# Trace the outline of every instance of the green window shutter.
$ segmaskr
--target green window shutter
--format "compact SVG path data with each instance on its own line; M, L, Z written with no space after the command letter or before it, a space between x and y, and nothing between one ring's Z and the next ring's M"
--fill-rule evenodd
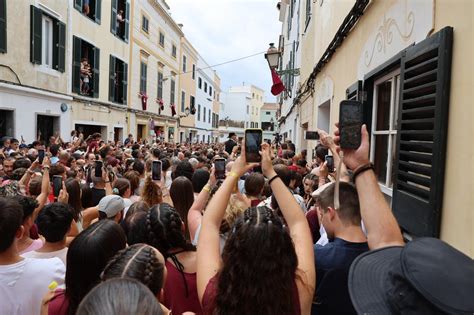
M118 0L112 0L111 11L111 33L115 35L117 34L117 8Z
M101 24L101 0L96 0L95 7L95 16L94 16L96 23Z
M142 62L141 61L140 78L140 92L146 94L147 90L147 81L146 83L147 77L147 67L146 63Z
M81 0L74 0L74 7L82 13L83 9L82 10L83 6L83 1Z
M93 48L94 54L93 75L93 97L98 99L99 95L100 77L100 49L96 47Z
M41 64L42 60L42 11L34 6L30 6L30 19L31 17L30 26L30 39L31 43L30 48L30 61L35 64Z
M0 0L0 53L6 53L7 51L7 19L6 4L6 0Z
M174 104L175 102L175 80L171 79L170 97L170 104Z
M66 36L66 25L59 21L55 21L55 25L53 31L53 68L61 72L65 72L65 58Z
M123 70L122 68L123 74L123 78L122 82L123 94L122 104L126 104L127 102L128 83L128 65L125 63L123 63Z
M114 56L110 55L109 66L109 101L114 102L115 100L115 95L116 91L115 80L116 70L115 72L116 66L116 59Z
M399 117L396 150L396 162L394 166L395 175L392 204L393 212L401 227L410 234L417 237L426 236L439 237L440 231L441 210L444 185L445 157L447 142L449 96L450 92L453 27L447 27L414 46L407 48L401 60Z
M124 26L125 36L124 38L127 43L129 39L129 34L130 16L130 2L127 1L126 6L125 19Z
M72 77L72 91L79 94L80 92L80 71L81 55L81 51L82 41L79 37L73 36L73 56Z

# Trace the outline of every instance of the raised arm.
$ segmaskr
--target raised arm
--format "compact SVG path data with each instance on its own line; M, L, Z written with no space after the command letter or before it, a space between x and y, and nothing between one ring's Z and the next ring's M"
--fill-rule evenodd
M237 159L234 163L231 171L211 200L209 204L202 220L202 224L197 252L197 285L198 295L201 302L207 285L210 279L214 277L220 268L221 262L219 240L219 230L228 203L232 192L240 177L250 169L258 164L247 164L245 160L245 152L242 152L242 156Z
M289 228L290 234L294 244L296 253L298 260L298 267L299 275L301 280L297 282L300 304L302 308L302 314L308 314L310 313L315 287L316 276L315 271L314 254L312 238L308 223L304 214L293 196L280 178L276 177L277 175L273 168L271 157L271 150L269 145L265 143L262 146L262 169L265 176L271 181L270 186L277 201Z
M397 222L380 189L378 182L373 169L369 169L360 173L356 177L355 182L359 198L362 219L366 228L369 248L374 249L390 246L404 245L404 241ZM362 139L360 147L356 150L343 150L344 155L343 159L348 168L356 172L359 167L369 164L369 137L365 124L362 127ZM335 131L335 142L339 144L339 129Z
M40 195L38 195L36 199L38 203L38 207L34 209L33 220L36 220L36 217L39 212L45 205L47 201L50 190L50 177L49 172L50 166L50 162L48 157L45 157L43 161L43 171L42 180L41 191Z

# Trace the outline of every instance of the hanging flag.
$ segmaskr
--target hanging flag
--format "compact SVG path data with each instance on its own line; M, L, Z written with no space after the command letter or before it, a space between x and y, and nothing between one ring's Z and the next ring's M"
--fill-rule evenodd
M273 84L271 88L271 93L276 96L277 95L278 95L285 90L285 87L282 82L280 78L275 69L271 69L272 78Z
M140 98L141 96L142 110L146 111L147 109L147 102L148 96L144 93L140 93L139 96Z
M172 104L170 106L171 108L171 112L173 118L176 114L176 111L175 106L176 105Z

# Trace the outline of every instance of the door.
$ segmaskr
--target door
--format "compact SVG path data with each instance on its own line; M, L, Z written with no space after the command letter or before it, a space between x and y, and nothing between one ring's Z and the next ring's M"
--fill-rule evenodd
M11 137L15 136L14 133L14 112L11 110L0 110L0 138L7 136Z
M37 115L37 137L39 136L40 140L44 143L49 143L49 139L53 136L55 136L55 132L59 132L59 118L54 116L42 115Z

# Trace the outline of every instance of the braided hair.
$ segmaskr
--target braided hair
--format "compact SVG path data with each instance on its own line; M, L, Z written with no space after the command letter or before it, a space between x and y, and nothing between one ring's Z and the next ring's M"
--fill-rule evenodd
M186 238L182 230L182 226L183 222L178 212L170 205L166 203L162 203L151 207L145 219L146 236L145 234L146 243L158 249L163 254L165 258L170 258L182 276L186 289L186 296L188 296L189 292L184 273L184 267L180 262L176 256L177 253L188 251L195 251L196 249Z
M164 281L164 264L160 260L156 251L153 247L146 244L135 244L120 251L109 261L102 274L101 278L103 281L114 278L133 278L143 283L157 296L163 287Z
M226 242L222 255L222 267L218 274L215 314L290 314L294 314L295 308L294 294L296 289L295 281L297 277L297 256L290 236L281 219L268 207L250 207L236 221Z

